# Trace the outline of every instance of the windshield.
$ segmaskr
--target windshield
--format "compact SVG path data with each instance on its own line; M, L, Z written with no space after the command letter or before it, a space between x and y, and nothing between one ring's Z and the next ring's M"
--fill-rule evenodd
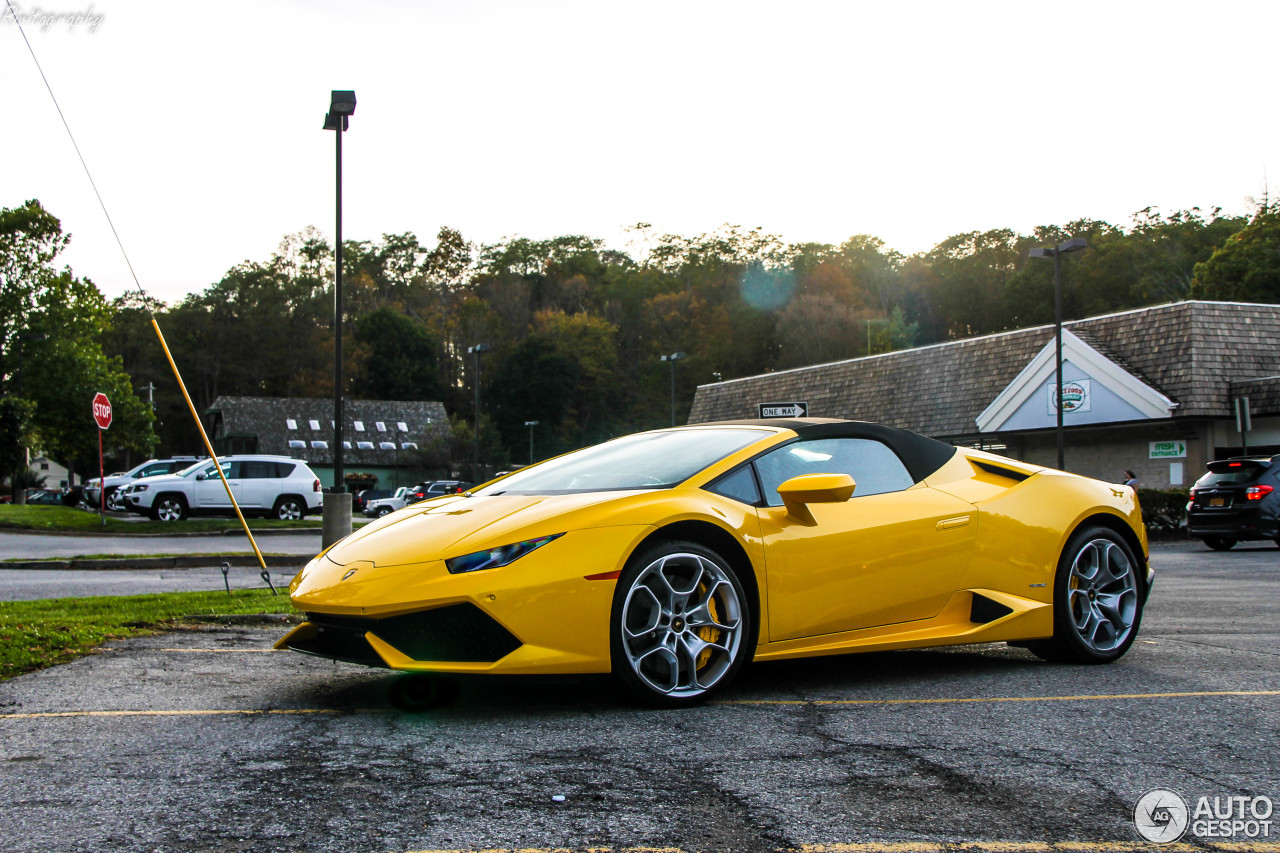
M177 476L189 477L196 473L209 463L208 459L198 461L187 467L179 471L175 472Z
M632 435L574 452L513 474L473 493L477 495L566 493L632 489L669 488L687 479L713 463L769 434L766 430L747 428L714 428L654 432Z

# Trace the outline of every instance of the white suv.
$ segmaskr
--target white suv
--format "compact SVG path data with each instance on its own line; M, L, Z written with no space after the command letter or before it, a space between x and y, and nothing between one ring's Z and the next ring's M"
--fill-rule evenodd
M294 520L321 509L322 493L320 481L304 461L281 456L259 455L230 455L219 460L229 485L244 514L262 514L285 520ZM191 514L234 514L234 509L212 460L203 460L173 475L153 477L137 481L121 490L121 502L126 510L147 515L156 520L167 521L181 520Z

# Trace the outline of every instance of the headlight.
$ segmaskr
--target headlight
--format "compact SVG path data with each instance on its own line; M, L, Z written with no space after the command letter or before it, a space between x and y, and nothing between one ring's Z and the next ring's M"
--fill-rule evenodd
M446 565L449 572L455 574L505 566L565 534L560 533L515 543L446 560Z
M127 489L128 492L135 493L142 492L147 490L149 486L142 484L135 484Z

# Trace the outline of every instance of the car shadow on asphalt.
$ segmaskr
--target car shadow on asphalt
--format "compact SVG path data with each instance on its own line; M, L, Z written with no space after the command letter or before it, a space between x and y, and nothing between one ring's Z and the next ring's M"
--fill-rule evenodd
M654 710L633 699L606 675L556 676L444 676L371 670L361 677L300 688L284 699L300 705L350 711L378 711L403 714L483 712L486 716L523 715L536 710L557 711L575 709L587 714L626 709L645 711ZM711 700L737 703L822 701L837 698L876 698L919 686L937 687L942 683L990 682L1004 680L1014 673L1030 673L1047 665L1029 652L1001 644L839 655L751 665L724 691Z

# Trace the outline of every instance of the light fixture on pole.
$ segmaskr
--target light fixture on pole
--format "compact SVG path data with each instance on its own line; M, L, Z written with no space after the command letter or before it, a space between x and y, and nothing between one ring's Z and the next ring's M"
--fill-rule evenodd
M480 482L478 456L480 425L480 355L491 350L491 346L487 342L468 347L467 353L475 355L475 373L474 377L475 393L475 422L473 448L473 463L472 482L477 484Z
M1055 247L1033 248L1029 254L1029 258L1054 258L1055 339L1056 343L1055 400L1057 455L1057 467L1061 470L1065 470L1064 432L1063 415L1063 373L1062 314L1061 255L1084 249L1088 246L1085 238L1073 238L1060 243Z
M336 131L336 206L334 316L334 477L331 493L342 497L331 500L326 496L323 509L322 547L326 547L351 532L351 510L350 497L346 494L343 461L343 380L342 347L343 311L342 282L343 250L342 241L342 140L356 105L355 92L348 90L332 90L329 110L325 117L323 129ZM341 501L345 501L345 511Z
M660 356L660 360L664 362L669 362L671 366L671 424L674 428L676 424L675 379L675 362L686 357L685 352L678 352L668 355L664 355Z
M534 432L533 428L541 423L537 420L524 421L525 426L529 428L529 464L531 465L535 462L534 455Z

